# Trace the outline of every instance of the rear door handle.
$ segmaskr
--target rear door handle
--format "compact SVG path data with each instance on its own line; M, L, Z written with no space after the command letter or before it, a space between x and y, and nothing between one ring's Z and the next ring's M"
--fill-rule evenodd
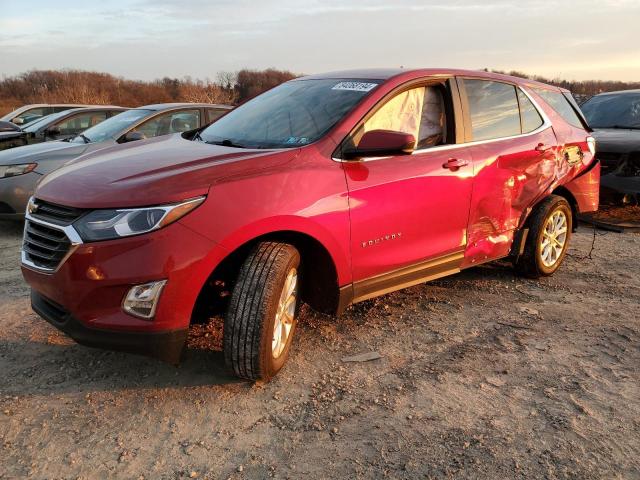
M470 163L468 162L469 161L452 158L442 165L442 167L448 169L452 171L456 171L462 167L466 166Z

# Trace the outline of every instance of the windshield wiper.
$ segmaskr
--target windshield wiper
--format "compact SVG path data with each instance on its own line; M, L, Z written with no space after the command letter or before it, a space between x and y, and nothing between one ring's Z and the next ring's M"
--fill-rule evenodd
M85 143L86 144L91 143L91 141L88 137L81 133L77 135L79 136L78 137L82 138ZM69 139L70 142L73 139Z
M236 143L229 139L225 139L221 141L215 141L205 142L207 143L217 145L225 146L235 148L249 148L247 147Z

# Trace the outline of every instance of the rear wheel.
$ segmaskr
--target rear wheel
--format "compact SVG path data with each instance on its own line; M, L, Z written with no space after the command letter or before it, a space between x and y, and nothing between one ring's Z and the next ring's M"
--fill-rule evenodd
M238 376L252 380L268 380L280 370L287 360L297 321L299 306L298 296L300 255L293 245L275 242L262 242L255 247L242 265L237 281L232 293L224 324L224 353L227 366Z
M552 275L560 266L566 254L572 230L572 215L571 208L565 199L559 196L552 195L536 206L528 221L529 230L523 254L516 261L515 268L521 274L533 278Z

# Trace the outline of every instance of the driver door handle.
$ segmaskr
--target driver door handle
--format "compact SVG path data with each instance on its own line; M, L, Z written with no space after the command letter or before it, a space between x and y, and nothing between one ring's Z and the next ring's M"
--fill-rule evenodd
M448 161L441 166L452 171L456 171L462 167L466 166L470 163L468 162L469 161L452 158L448 160L446 160Z

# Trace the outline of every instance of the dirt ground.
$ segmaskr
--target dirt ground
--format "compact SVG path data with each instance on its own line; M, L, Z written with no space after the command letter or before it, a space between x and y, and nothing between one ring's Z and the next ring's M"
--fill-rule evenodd
M235 380L225 372L220 352L200 347L189 350L186 361L178 368L137 356L96 350L74 344L32 313L18 266L20 226L0 224L0 478L296 478L519 478L640 479L640 234L594 233L585 227L574 236L570 255L558 275L538 281L516 278L506 264L484 265L451 277L359 304L338 320L305 310L289 365L269 384L251 384ZM364 363L344 363L342 357L365 352L378 352L383 358ZM595 237L592 259L587 258Z

